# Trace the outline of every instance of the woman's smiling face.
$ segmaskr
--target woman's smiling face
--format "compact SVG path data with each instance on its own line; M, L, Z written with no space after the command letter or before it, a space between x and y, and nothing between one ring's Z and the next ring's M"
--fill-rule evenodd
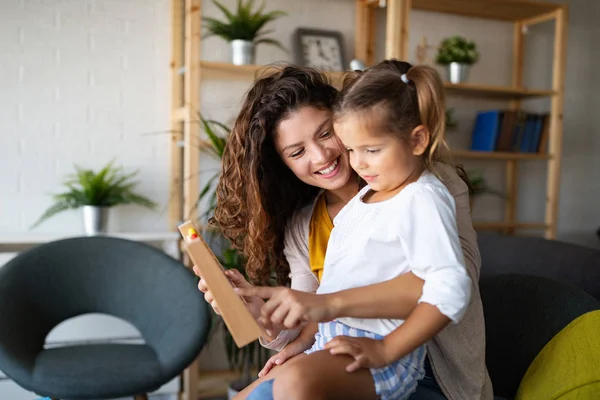
M275 147L284 162L298 178L307 184L329 190L336 190L347 184L352 174L348 159L348 155L335 135L332 126L332 110L320 109L309 106L305 106L292 113L289 117L281 121L277 127L274 139Z

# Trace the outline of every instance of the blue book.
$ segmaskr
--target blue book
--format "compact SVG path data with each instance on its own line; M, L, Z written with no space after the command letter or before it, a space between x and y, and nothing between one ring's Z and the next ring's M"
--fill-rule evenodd
M501 110L494 110L492 111L484 111L478 113L476 119L472 134L471 150L476 151L494 151L501 124Z

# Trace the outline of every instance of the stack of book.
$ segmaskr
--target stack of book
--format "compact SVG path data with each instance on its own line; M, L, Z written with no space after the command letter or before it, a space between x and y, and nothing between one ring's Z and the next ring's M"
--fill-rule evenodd
M471 150L478 151L519 152L534 153L546 153L547 143L551 116L547 113L541 114L528 112L520 110L491 110L489 111L481 111L477 115L472 134Z

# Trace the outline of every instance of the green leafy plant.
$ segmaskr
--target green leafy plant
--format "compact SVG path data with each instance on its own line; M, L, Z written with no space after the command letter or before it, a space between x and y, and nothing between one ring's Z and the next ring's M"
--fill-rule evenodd
M263 30L264 26L268 23L288 14L282 11L273 11L264 13L264 2L255 13L252 9L254 5L254 0L247 0L244 4L243 0L237 0L237 9L235 13L227 8L217 0L212 0L215 5L219 8L226 17L226 21L221 21L212 17L202 17L206 27L206 33L204 37L216 36L220 37L229 42L237 39L251 41L256 45L260 43L275 45L285 51L287 51L279 41L264 36L272 32L272 30Z
M440 44L436 58L436 63L443 65L447 65L453 62L464 64L471 65L477 62L479 58L479 53L474 42L466 39L460 36L454 36L444 39Z
M64 184L67 190L61 193L52 195L54 202L39 218L32 228L37 226L46 220L61 212L71 209L76 209L86 205L102 207L109 207L126 204L135 204L152 209L156 207L155 203L147 198L133 192L137 182L131 180L136 176L138 171L126 173L122 167L115 167L112 161L97 172L96 171L75 166L76 172L68 177Z
M241 373L240 386L244 387L252 382L252 371L262 368L270 354L268 349L262 347L258 341L253 342L240 349L236 345L231 335L224 324L221 318L213 313L213 333L219 326L223 329L225 346L230 367ZM221 122L206 119L198 113L199 121L208 139L200 147L201 151L207 152L221 161L230 128ZM247 280L247 275L244 268L245 260L243 256L231 246L230 242L219 233L217 228L217 232L213 231L212 243L219 242L220 253L217 257L225 269L237 269ZM215 187L219 177L219 173L215 173L209 179L200 192L198 202L206 198L208 199L206 210L200 218L207 221L213 214L216 204L216 198Z
M469 189L471 197L479 196L485 194L491 194L502 198L506 197L502 193L490 187L487 182L482 173L477 171L470 171L468 174L469 185L470 187Z

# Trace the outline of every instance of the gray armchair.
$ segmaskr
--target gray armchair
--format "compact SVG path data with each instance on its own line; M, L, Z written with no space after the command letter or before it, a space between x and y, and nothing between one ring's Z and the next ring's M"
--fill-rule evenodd
M208 306L198 290L193 274L180 263L157 249L140 243L110 237L82 237L47 243L20 254L0 269L0 370L25 389L55 399L104 399L128 396L142 396L157 389L181 373L197 356L205 343L210 326ZM71 346L44 349L46 335L58 324L70 318L87 313L102 313L121 318L136 327L142 334L145 344L104 344Z
M493 383L495 395L508 399L514 398L521 380L531 363L546 344L569 323L583 314L600 308L600 251L569 243L533 237L505 236L479 233L479 244L482 260L480 286L486 326L486 358L488 370Z

